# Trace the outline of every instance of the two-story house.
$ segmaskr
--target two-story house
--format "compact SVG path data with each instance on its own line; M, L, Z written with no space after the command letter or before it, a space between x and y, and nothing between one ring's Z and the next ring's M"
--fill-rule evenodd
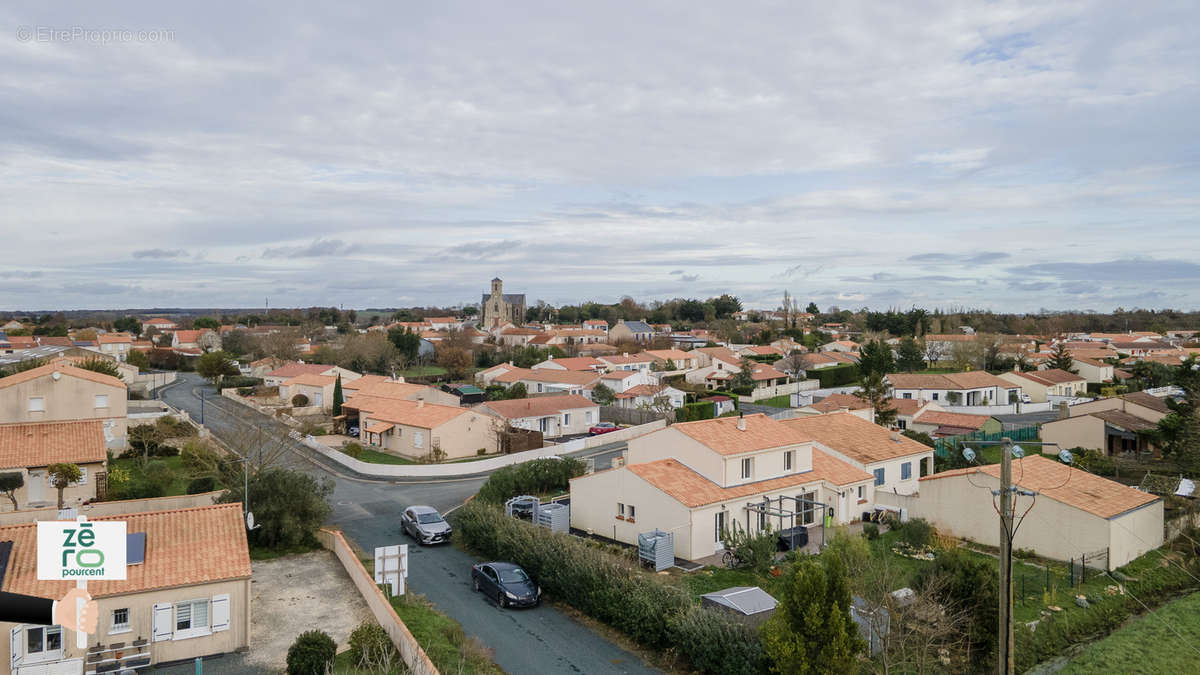
M932 401L948 406L1005 405L1018 399L1022 386L982 371L935 374L891 373L885 378L893 387L892 395L896 398Z
M918 442L847 412L836 412L784 420L782 423L813 439L819 449L872 475L874 490L907 495L917 491L917 482L921 476L933 473L933 448ZM864 497L863 505L868 503Z
M1051 397L1073 397L1087 395L1087 381L1083 376L1055 368L1049 369L1028 372L1014 371L1001 373L1000 378L1020 387L1023 393L1028 394L1032 402L1046 402Z
M104 333L96 336L97 346L100 352L106 355L111 356L122 362L126 360L131 349L133 340L132 336L127 333Z
M874 476L818 448L811 436L761 414L677 424L630 440L622 465L571 480L571 527L634 545L639 533L657 529L673 533L676 556L694 560L717 554L724 549L723 533L736 526L751 532L822 525L822 516L831 514L832 523L849 523L871 504ZM760 512L765 499L791 514L785 517Z
M0 423L22 422L27 423L99 419L103 425L107 448L122 449L126 447L127 416L127 387L122 381L111 376L76 367L63 360L56 361L0 379Z
M544 438L554 438L566 435L586 434L591 426L599 422L599 405L579 395L568 394L519 399L489 401L475 406L473 410L504 420L513 427L541 432Z

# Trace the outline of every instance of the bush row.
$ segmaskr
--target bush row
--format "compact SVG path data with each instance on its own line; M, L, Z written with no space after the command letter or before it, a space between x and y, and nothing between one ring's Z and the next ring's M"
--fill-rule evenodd
M855 364L846 364L828 368L808 370L810 378L814 376L818 379L821 388L827 388L852 384L856 382L860 379L859 367Z
M564 458L558 459L548 458L534 460L504 467L491 474L478 493L476 499L485 503L502 504L511 497L522 495L538 495L567 492L570 478L582 475L586 470L586 464L580 460L572 458Z
M706 673L750 673L766 671L758 633L721 614L699 608L685 590L638 570L634 562L593 549L581 540L505 516L501 510L476 500L455 512L456 530L462 542L482 556L520 564L549 594L597 620L614 627L645 647L673 651L688 660L694 669Z
M676 413L676 422L686 422L710 419L714 418L715 408L715 403L710 401L700 401L702 402L689 403L682 406Z

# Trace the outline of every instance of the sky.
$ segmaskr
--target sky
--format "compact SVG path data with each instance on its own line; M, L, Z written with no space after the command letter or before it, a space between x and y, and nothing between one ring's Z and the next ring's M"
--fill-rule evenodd
M0 4L0 309L310 306L385 307L476 303L494 275L533 304L738 295L748 308L778 307L784 291L824 308L965 307L1018 311L1200 306L1200 2L1053 2L565 2L105 3L57 1Z

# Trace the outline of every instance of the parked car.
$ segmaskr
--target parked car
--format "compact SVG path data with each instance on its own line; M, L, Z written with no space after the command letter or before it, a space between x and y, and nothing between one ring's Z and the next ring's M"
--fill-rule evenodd
M401 526L405 534L412 536L420 545L448 542L452 533L452 529L439 512L431 507L427 506L411 506L406 508L401 517Z
M505 562L477 563L472 566L471 575L474 590L494 599L501 608L512 606L536 606L540 603L541 589L522 568L514 564Z
M352 425L347 428L347 435L357 438L360 434L360 427L356 425Z
M616 431L620 429L620 427L613 423L609 422L601 422L595 425L594 425L589 428L589 434L593 436L604 434Z
M1019 396L1020 402L1024 404L1029 404L1033 402L1029 394L1022 392Z

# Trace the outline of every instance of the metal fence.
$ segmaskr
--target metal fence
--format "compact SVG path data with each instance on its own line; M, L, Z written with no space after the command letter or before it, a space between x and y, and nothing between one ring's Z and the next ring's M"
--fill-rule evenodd
M956 453L961 446L963 441L986 443L991 442L998 444L1006 437L1011 439L1015 443L1038 440L1038 426L1029 426L1025 427L1007 430L997 433L974 432L966 434L935 439L935 452L939 457L946 458Z

